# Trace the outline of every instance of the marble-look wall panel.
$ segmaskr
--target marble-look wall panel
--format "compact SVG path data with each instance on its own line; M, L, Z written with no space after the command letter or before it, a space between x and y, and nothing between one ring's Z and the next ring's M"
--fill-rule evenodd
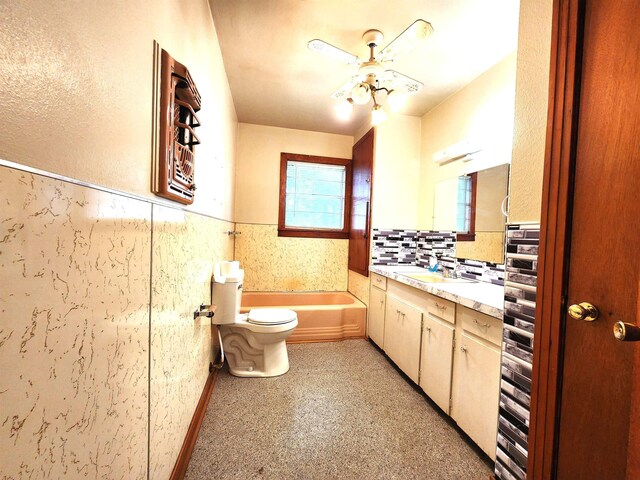
M150 429L150 479L166 479L170 476L207 378L209 364L212 360L210 319L203 317L194 320L193 313L199 305L211 303L211 279L214 261L233 259L233 239L226 232L233 229L233 224L172 208L153 205L152 301L151 350Z
M245 271L244 286L245 291L347 291L348 281L348 240L278 237L277 226L238 223L235 228L242 233L236 238L235 260L239 260Z
M370 278L362 275L356 272L349 270L348 275L348 291L368 306L369 302L369 292Z
M63 478L146 479L148 430L148 357L151 207L149 203L0 166L0 478L59 479Z

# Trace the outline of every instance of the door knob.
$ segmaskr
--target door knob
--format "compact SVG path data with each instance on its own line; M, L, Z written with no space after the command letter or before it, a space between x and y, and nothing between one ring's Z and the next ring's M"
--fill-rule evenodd
M613 328L613 332L614 336L617 340L626 342L633 341L640 341L640 328L636 325L620 321L619 321L614 324Z
M578 320L593 321L597 319L599 315L598 309L593 305L587 302L581 302L583 303L570 305L568 309L568 314L573 318Z

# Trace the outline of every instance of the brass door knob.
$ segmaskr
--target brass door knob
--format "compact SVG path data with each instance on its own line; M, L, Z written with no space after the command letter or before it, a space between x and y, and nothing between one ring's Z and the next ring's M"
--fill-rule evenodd
M597 319L599 315L598 309L593 305L587 302L581 302L583 303L570 305L568 309L568 314L573 318L579 320L589 321L593 321Z
M617 340L626 342L633 341L640 341L640 328L636 325L620 321L619 321L614 324L613 328L613 332L614 336Z

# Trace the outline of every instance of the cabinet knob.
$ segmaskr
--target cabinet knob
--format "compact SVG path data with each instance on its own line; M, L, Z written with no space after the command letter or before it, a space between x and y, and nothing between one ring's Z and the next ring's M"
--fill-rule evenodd
M464 346L461 346L460 349L460 351L466 354L467 350L468 349Z
M480 323L477 319L473 319L474 323L480 327L484 328L488 328L491 326L487 323Z
M426 327L425 330L430 333L431 332L431 328L430 327Z

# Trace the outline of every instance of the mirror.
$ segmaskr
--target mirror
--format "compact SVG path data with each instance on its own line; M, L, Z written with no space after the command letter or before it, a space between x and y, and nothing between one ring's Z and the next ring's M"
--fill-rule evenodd
M509 164L504 164L495 167L443 180L436 183L434 190L434 205L433 226L434 230L456 231L458 235L456 250L456 257L461 258L479 260L496 263L504 263L504 233L506 218L502 211L505 207L503 203L508 193Z

